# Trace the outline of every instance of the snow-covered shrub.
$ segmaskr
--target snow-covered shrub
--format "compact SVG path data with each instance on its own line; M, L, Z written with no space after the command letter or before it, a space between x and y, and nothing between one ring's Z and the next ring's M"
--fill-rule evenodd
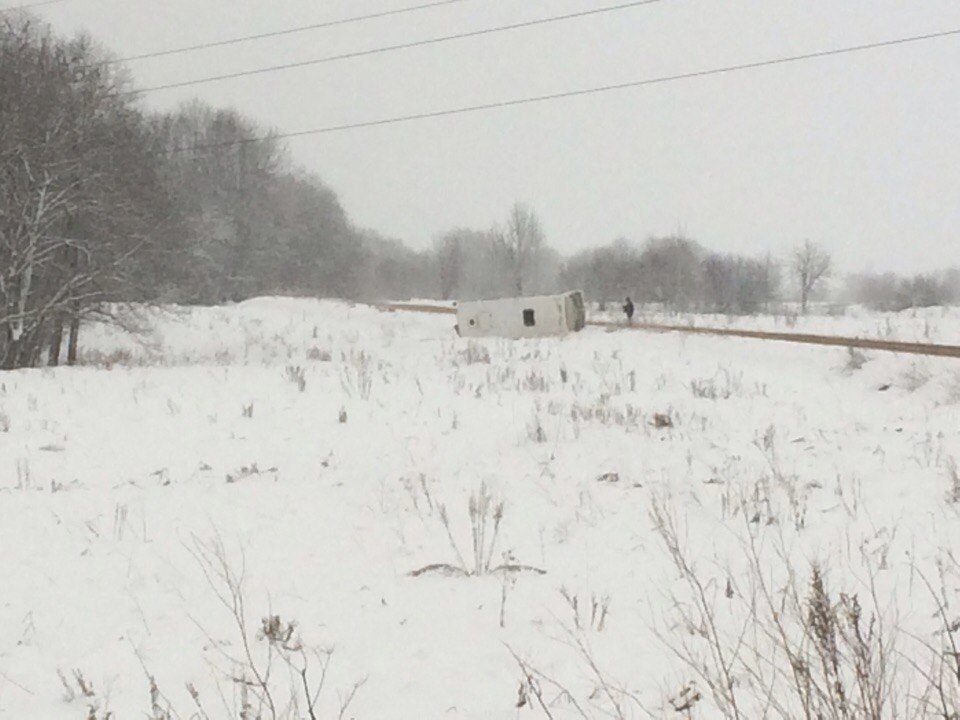
M547 443L547 436L540 419L539 414L535 413L531 419L527 426L527 437L533 442L539 444Z
M572 404L570 408L570 416L573 421L599 422L603 425L616 425L626 428L634 428L644 423L641 409L629 403L621 405L612 405L607 397L602 396L595 403L590 405L577 403Z
M955 459L951 458L946 462L946 472L948 477L949 485L947 496L948 501L952 504L960 504L960 470Z
M339 365L339 370L341 385L345 392L351 397L358 397L367 401L371 395L375 368L373 358L362 350L358 352L352 349L349 354L341 353L341 361Z
M454 537L449 513L445 504L437 504L437 517L445 533L457 563L433 563L411 572L414 577L433 572L449 575L472 576L499 574L504 577L526 571L543 574L544 570L518 563L509 550L500 554L501 563L493 564L505 511L505 502L492 494L484 482L468 498L467 509L471 536L469 557L464 555Z
M243 566L239 571L230 563L223 542L219 538L209 541L195 540L191 550L211 590L228 614L238 641L236 654L221 653L222 661L229 663L229 668L221 668L222 673L239 689L239 694L220 690L221 700L230 717L245 719L296 720L319 717L326 692L325 684L333 651L313 646L304 641L297 622L270 612L261 618L259 630L252 632L245 594ZM365 682L365 678L354 683L348 692L337 692L341 719ZM161 708L156 695L151 690L152 720L186 716L175 712L171 707ZM211 718L194 685L187 683L187 689L197 711L189 717ZM157 714L158 709L168 715Z
M330 362L332 359L332 355L330 351L314 346L308 349L307 354L307 359L312 361L321 362Z
M947 395L947 404L960 404L960 371L955 371L948 382Z
M829 588L827 564L814 560L803 568L780 534L773 555L764 547L781 529L744 526L739 571L719 563L702 565L696 548L687 546L682 523L664 498L654 497L651 512L654 528L679 578L669 593L669 611L656 635L685 669L690 685L704 688L687 710L697 705L703 717L720 717L731 720L759 717L837 720L882 720L893 717L960 718L960 621L950 616L945 577L960 571L960 563L948 550L946 562L940 564L939 592L918 570L917 574L926 583L937 629L931 641L903 629L888 599L880 595L879 568L865 560L866 579L860 593Z
M578 631L588 631L603 632L609 614L610 596L598 596L593 592L589 597L589 604L586 598L581 602L579 594L570 592L567 588L562 586L559 591L572 612L574 628Z
M305 369L300 366L287 366L285 372L286 379L297 386L300 392L304 392L306 387Z
M470 339L464 349L457 354L457 360L461 363L469 365L476 364L489 364L491 361L490 353L486 346Z
M695 398L714 400L723 399L727 399L731 396L722 392L717 386L715 380L709 379L695 379L691 380L690 387L691 392Z
M932 372L926 363L922 361L913 362L912 364L901 373L901 383L904 388L911 392L918 390L929 382L932 377Z
M528 373L519 379L517 390L524 392L547 392L550 388L550 384L546 377L541 373L535 370L531 369Z
M130 350L124 348L120 348L105 352L97 350L85 350L79 353L78 358L78 364L86 366L109 370L116 366L130 367L144 364L145 360L141 358L135 358Z
M847 347L847 359L844 368L844 372L851 373L860 370L867 363L869 359L863 351L853 347Z

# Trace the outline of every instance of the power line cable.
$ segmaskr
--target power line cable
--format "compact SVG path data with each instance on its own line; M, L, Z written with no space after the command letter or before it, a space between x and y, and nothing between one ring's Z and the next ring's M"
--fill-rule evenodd
M291 27L279 30L209 42L129 56L123 58L107 60L93 65L109 65L162 57L239 44L333 27L416 12L464 2L467 0L440 0L412 6L311 24ZM59 2L64 0L46 0L50 2Z
M662 0L635 0L628 2L571 13L448 35L318 58L236 72L169 83L123 93L124 94L140 94L258 75L355 58L376 55L424 46L437 44L542 25L560 22L662 2Z
M332 133L478 112L577 97L719 75L728 74L767 67L801 62L835 56L851 54L950 37L960 36L960 27L931 33L801 54L639 80L535 96L440 110L404 115L346 124L334 125L307 130L273 134L261 137L197 145L172 149L172 153L200 151L263 141Z
M41 1L31 3L5 7L0 7L0 14L15 12L64 2L68 0L39 0Z

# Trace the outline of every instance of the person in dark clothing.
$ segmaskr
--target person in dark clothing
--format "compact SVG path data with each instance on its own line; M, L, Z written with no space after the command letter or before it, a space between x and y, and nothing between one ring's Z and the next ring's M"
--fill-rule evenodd
M623 310L626 316L629 324L631 323L634 312L634 305L630 298L626 296L625 301L623 306Z

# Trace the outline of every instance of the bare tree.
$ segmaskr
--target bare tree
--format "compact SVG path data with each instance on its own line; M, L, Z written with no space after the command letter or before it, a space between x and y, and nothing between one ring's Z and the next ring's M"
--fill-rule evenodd
M431 265L436 279L425 284L436 289L442 299L455 299L464 300L497 297L501 297L514 291L512 267L501 245L499 231L481 231L464 228L453 228L443 234L434 242Z
M684 311L696 306L700 300L702 280L701 259L705 251L698 243L681 236L648 239L643 247L640 259L640 273L638 298L643 302L660 303L672 309Z
M581 289L591 298L604 303L622 299L628 295L639 297L638 290L641 275L640 252L638 247L623 237L605 246L583 250L569 258L565 263L561 277L563 284L568 287Z
M707 256L702 263L702 298L705 308L715 311L731 313L756 313L776 298L778 287L778 279L775 267L769 257L757 259L734 255L723 255L714 253Z
M462 278L464 253L462 231L453 230L446 233L436 241L435 247L438 263L441 298L446 300L454 297L460 288Z
M81 319L99 311L104 303L144 297L155 280L161 235L172 215L156 173L158 161L151 150L142 114L132 106L124 71L100 63L104 55L87 37L61 41L47 28L26 18L0 21L0 199L0 367L7 369L39 365L46 348L50 364L58 363L65 328L69 327L67 361L77 360L77 341Z
M831 257L823 248L809 240L805 240L801 246L796 250L793 257L792 268L798 282L800 292L802 312L806 315L809 298L823 278L829 276L831 265Z
M944 283L948 293L950 303L955 304L960 303L960 268L951 268L944 272Z
M437 276L442 274L437 271L438 259L428 251L418 252L407 247L401 241L384 237L374 230L358 230L362 244L363 256L361 262L361 270L358 274L358 297L371 301L435 297L440 290Z
M530 208L521 203L516 203L511 210L506 226L496 232L497 244L509 267L513 282L513 289L517 295L523 295L525 289L529 284L529 280L544 245L543 231L535 214Z

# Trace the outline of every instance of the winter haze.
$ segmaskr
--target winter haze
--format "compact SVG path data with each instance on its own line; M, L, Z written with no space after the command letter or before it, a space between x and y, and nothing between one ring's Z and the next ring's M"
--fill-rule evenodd
M565 254L623 236L638 240L681 231L718 251L783 254L805 237L826 246L842 271L931 271L960 258L960 148L954 140L960 106L960 41L948 38L915 45L469 115L296 139L289 144L297 162L321 174L357 222L420 249L450 226L488 227L518 198L537 209L550 244ZM697 2L667 0L647 6L393 53L148 94L148 107L170 108L188 97L235 108L266 126L289 132L617 83L854 45L960 27L960 6L951 1L845 0ZM73 0L36 9L61 31L86 30L121 57L419 4L380 0L286 0L282 2ZM613 4L580 0L469 0L421 12L130 64L136 86L143 87L446 35Z

